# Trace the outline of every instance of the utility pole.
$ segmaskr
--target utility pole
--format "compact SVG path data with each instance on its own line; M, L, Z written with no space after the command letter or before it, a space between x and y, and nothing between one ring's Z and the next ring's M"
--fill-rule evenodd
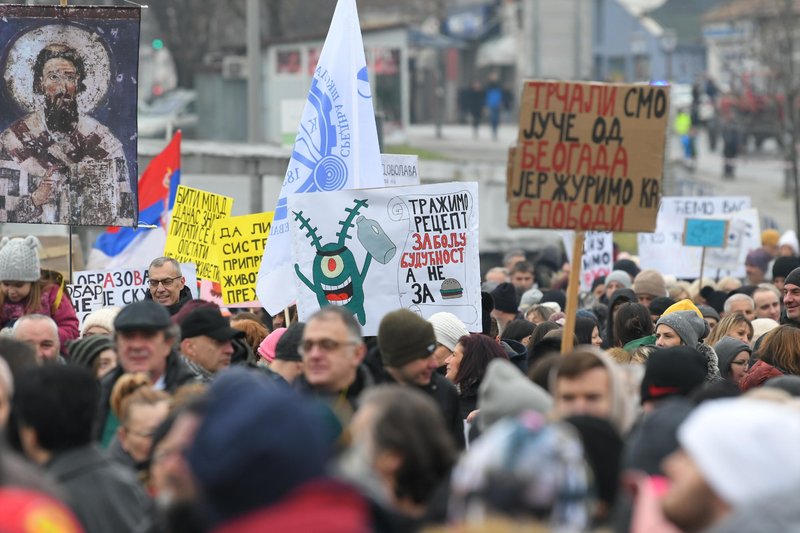
M248 142L253 143L259 143L264 142L263 125L265 121L264 113L262 85L262 52L261 33L260 0L247 0L246 11L246 40L248 67L247 87L248 91ZM263 178L259 173L259 169L254 167L253 174L250 184L250 213L258 213L263 211L262 201L263 193Z

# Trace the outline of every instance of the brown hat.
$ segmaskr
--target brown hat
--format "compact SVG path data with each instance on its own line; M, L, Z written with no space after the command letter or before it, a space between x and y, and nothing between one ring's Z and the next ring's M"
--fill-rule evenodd
M436 348L436 337L432 324L417 314L406 309L399 309L384 316L379 325L377 340L383 362L386 367L398 368L412 361L430 356Z
M667 295L666 286L663 276L656 270L648 269L639 273L634 280L633 285L633 290L636 295L643 294L650 295L656 297Z

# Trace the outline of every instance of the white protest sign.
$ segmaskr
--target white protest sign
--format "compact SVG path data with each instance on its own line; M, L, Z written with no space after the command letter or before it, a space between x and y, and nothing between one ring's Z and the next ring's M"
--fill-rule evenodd
M148 285L148 267L77 271L72 274L74 283L67 285L67 290L74 304L77 298L76 310L81 326L86 315L100 308L110 306L122 307L134 302L144 300L149 290ZM194 299L199 297L197 285L196 267L193 263L181 263L181 270L185 280L185 286L189 288Z
M414 155L388 154L381 154L381 159L384 179L384 183L387 187L392 186L404 186L419 185L420 181L418 163L418 156Z
M364 336L376 335L380 321L386 313L399 308L408 308L426 318L437 312L448 311L459 317L470 331L481 331L481 306L478 246L478 188L476 183L445 183L432 185L300 194L289 197L288 204L299 319L304 320L323 305L342 305L353 313L362 326Z
M592 284L596 278L608 275L613 270L613 232L593 232L585 232L584 246L581 266L580 289L583 293L591 291ZM569 262L572 264L572 252L574 236L574 232L563 232L562 237Z
M752 208L733 213L729 218L727 241L725 248L706 248L705 272L715 277L727 275L732 275L743 278L746 274L744 266L747 255L750 251L761 246L761 235L759 215L758 210Z
M652 233L638 233L638 249L641 269L655 269L664 274L671 274L679 278L696 278L700 275L701 248L683 246L683 235L686 218L710 217L731 219L735 215L751 207L750 197L663 197L658 214L656 231ZM736 240L735 247L744 249L744 255L751 249L760 247L760 233L751 234L740 224L734 238L728 241ZM711 270L708 260L712 252L709 248L706 259L706 276L744 276L744 259L737 265L729 264L730 270L721 270L717 265Z

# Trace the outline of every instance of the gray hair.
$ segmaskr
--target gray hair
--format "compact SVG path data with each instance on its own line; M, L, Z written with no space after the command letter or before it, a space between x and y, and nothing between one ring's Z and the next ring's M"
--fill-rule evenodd
M50 317L42 314L29 314L27 315L23 315L14 323L13 330L14 335L16 338L16 333L20 325L21 324L26 322L41 321L48 323L51 327L56 338L58 338L58 326L56 322Z
M771 292L777 296L780 301L782 297L780 292L774 284L770 283L759 283L753 293L754 297L757 292L767 292L767 291Z
M148 272L151 268L156 267L156 268L166 265L164 264L169 264L173 266L178 276L182 276L181 266L179 262L173 258L164 256L152 260L148 268Z
M526 255L524 251L520 249L513 249L503 255L503 264L506 265L512 258L516 256L520 256L524 258L523 260L526 260Z
M732 304L738 301L745 301L749 302L750 308L755 311L755 303L752 297L741 293L736 294L732 295L725 301L723 309L724 313L730 313Z
M343 322L353 340L359 344L363 343L361 327L351 312L344 307L329 305L322 308L309 317L305 324L307 324L314 320L327 320L338 319Z

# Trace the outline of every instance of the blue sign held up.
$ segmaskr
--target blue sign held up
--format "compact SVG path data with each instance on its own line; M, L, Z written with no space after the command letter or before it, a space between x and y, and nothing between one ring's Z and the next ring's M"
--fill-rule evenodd
M727 233L728 221L723 219L715 219L687 218L685 223L684 238L684 246L690 246L716 248L720 248L725 247L727 240Z

